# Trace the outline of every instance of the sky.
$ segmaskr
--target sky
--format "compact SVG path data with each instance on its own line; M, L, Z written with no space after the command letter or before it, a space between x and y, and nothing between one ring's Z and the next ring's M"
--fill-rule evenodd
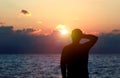
M56 26L63 25L68 29L71 30L74 28L79 28L86 32L107 32L111 31L115 29L120 29L120 21L119 23L120 17L120 0L0 0L0 23L1 27L3 25L14 26L14 29L16 29L31 28L36 29L42 31L48 32L49 33L59 27Z

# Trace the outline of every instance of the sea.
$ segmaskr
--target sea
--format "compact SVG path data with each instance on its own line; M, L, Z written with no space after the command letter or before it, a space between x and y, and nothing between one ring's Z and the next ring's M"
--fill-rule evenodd
M59 54L10 54L3 54L5 55L0 55L0 78L62 78L61 74L60 65L60 59L61 55ZM89 77L92 78L120 78L120 54L90 54L89 57L89 66L88 64L89 72Z

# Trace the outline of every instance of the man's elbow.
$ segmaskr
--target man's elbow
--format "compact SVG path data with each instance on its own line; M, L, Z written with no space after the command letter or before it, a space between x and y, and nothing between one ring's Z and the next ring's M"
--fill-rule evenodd
M90 40L94 43L96 43L98 39L98 37L96 36L92 36L94 37Z
M98 37L96 35L95 38L96 42L98 39Z

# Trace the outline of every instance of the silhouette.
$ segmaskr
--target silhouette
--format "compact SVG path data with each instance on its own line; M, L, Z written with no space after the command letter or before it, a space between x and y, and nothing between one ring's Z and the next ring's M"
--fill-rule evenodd
M93 35L89 35L83 34L81 30L79 29L74 29L72 32L72 36L71 34L72 39L72 43L64 47L62 52L60 66L61 66L61 70L62 76L64 78L89 78L88 69L88 57L89 51L91 48L96 42L98 38L99 37L97 37ZM90 40L84 43L80 43L80 40L84 38L84 39L88 39Z

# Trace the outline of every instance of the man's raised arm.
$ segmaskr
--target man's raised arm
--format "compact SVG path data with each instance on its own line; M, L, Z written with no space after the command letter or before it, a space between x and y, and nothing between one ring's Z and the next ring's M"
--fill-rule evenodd
M94 35L88 34L83 34L83 38L90 40L85 44L88 44L88 46L92 47L96 42L98 39L98 37Z

